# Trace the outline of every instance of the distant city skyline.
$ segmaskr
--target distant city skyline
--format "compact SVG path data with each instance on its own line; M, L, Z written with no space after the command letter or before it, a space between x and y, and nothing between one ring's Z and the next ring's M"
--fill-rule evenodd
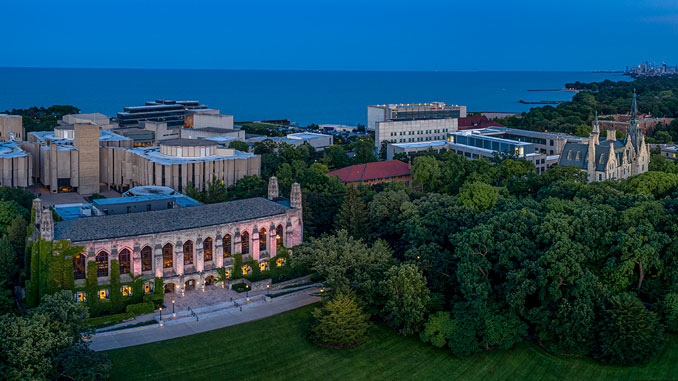
M97 2L82 0L55 3L44 0L3 3L4 18L0 32L5 38L0 54L0 67L148 68L278 70L449 71L564 71L619 70L646 61L674 65L678 63L678 52L672 47L678 37L678 3L670 1L635 2L606 0L593 2L580 0L547 2L533 0L513 2L498 1L468 2L429 0L414 3L409 1L289 1L225 2L212 0L190 3L178 0Z

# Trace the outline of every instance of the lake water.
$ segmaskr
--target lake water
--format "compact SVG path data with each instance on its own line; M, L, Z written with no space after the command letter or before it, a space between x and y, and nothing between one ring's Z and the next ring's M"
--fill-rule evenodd
M112 117L126 106L143 105L145 101L158 99L197 100L226 114L233 114L236 121L288 119L301 125L313 123L332 123L352 125L365 122L367 104L414 103L434 101L467 105L469 111L522 112L536 106L520 104L518 100L569 100L574 94L569 92L529 92L528 89L560 89L565 83L579 81L630 80L620 74L581 72L366 72L344 71L286 71L95 69L0 68L0 110L59 104L75 105L85 112L100 112Z

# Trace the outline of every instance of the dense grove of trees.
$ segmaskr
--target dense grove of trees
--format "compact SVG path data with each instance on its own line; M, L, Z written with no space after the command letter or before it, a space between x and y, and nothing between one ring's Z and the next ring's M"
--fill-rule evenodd
M50 131L58 124L57 122L65 115L72 114L76 114L81 111L76 107L68 105L54 105L46 108L34 106L27 109L15 109L3 111L4 113L14 115L21 115L22 117L23 126L27 132L38 131Z
M562 103L556 107L548 106L532 108L529 112L524 112L518 117L509 117L499 121L509 127L540 131L562 132L586 137L590 132L595 110L600 114L623 114L629 112L634 88L638 95L638 108L641 113L650 113L656 117L678 117L678 76L664 76L662 77L641 77L632 82L622 81L615 82L608 80L595 83L582 83L578 82L566 84L566 87L583 90L576 94L570 102ZM678 122L674 122L670 127L661 127L649 136L652 140L653 135L661 131L668 131L672 137L674 141L678 141Z
M416 157L412 169L418 191L396 183L376 190L348 191L334 225L339 233L308 240L292 257L327 279L327 287L338 292L354 291L370 311L403 334L419 333L423 340L460 356L497 348L508 348L523 340L534 339L555 353L589 355L610 363L630 364L647 361L662 345L664 330L675 332L678 307L678 176L671 172L677 165L666 162L667 172L652 171L620 182L585 184L580 170L560 166L538 176L530 163L509 158L494 166L482 161L470 161L452 152ZM352 221L365 227L354 230Z

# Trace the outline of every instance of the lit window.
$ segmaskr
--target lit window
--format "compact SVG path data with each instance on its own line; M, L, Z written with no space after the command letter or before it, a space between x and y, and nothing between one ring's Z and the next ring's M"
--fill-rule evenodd
M101 300L105 300L109 298L109 294L108 289L103 289L99 290L99 299Z
M123 285L121 288L121 292L122 296L131 296L132 294L132 287L128 285Z
M227 269L224 271L224 275L226 279L230 279L231 275L231 270Z
M144 288L144 293L147 294L152 293L153 291L153 283L151 282L145 282L143 286Z
M263 262L259 264L260 270L261 271L266 271L270 268L269 267L267 262Z
M241 267L243 275L248 275L250 274L252 270L250 266L249 265L245 265Z
M76 298L76 302L85 302L87 301L86 296L86 292L80 291L81 292L76 292L75 296Z
M286 261L285 258L278 258L276 261L276 263L277 267L281 267L285 266Z

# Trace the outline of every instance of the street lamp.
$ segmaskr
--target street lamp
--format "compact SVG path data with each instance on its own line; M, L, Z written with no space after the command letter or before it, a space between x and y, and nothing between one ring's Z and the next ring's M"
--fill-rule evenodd
M270 284L268 284L266 285L267 289L267 294L270 298Z
M175 310L175 300L172 300L172 309L173 317L176 317Z
M246 296L249 297L249 285L246 285Z
M160 321L162 324L162 308L163 310L162 305L161 307L159 307L160 317Z

